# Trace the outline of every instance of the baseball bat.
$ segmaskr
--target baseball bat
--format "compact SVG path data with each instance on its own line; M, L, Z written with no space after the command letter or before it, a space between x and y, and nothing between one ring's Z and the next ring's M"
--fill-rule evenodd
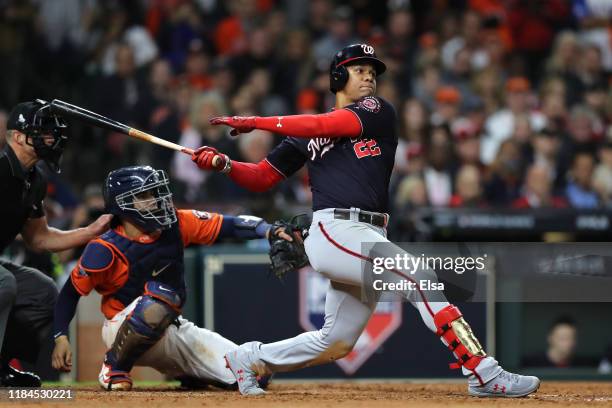
M122 123L75 105L56 99L54 99L50 105L52 111L66 116L78 119L91 125L114 131L177 151L190 155L193 153L193 150L172 142L163 139L137 129L131 127Z

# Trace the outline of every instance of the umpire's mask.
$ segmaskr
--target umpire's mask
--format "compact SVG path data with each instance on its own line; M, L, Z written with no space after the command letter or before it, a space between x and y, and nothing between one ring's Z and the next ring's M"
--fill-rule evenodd
M7 129L12 129L20 131L26 135L26 143L32 146L38 158L44 161L53 172L60 173L60 164L63 152L68 138L63 133L67 126L61 117L55 114L50 111L50 105L44 100L38 99L32 102L24 102L19 104L14 107L9 116L7 123Z

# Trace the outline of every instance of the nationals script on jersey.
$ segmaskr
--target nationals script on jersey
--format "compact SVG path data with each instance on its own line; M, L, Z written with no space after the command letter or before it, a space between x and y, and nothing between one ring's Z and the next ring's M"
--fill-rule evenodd
M355 207L370 211L388 212L388 196L389 182L398 141L396 127L396 112L392 105L382 98L374 97L366 97L344 108L354 113L362 124L362 135L356 138L322 138L312 139L288 137L268 154L267 161L287 178L306 164L308 168L311 187L313 195L313 211L328 208L346 208Z

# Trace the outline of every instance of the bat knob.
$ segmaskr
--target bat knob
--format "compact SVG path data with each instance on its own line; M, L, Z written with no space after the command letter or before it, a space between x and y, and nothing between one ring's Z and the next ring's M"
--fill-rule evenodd
M212 165L213 169L222 173L228 173L231 169L231 161L226 155L222 154L220 155L215 155L212 160Z

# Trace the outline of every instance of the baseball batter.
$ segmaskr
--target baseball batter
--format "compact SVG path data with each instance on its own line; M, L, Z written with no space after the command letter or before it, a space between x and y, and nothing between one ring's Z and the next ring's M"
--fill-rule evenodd
M335 54L330 69L330 89L336 96L335 110L325 114L266 117L224 117L211 119L211 124L231 126L234 136L257 128L288 136L258 164L236 162L212 148L202 147L191 157L201 169L225 172L238 184L254 191L265 191L307 164L313 196L313 221L304 245L312 267L331 281L326 297L325 322L322 328L274 343L248 342L228 354L226 359L238 382L240 393L247 395L264 394L256 380L257 373L288 371L336 360L347 355L354 346L375 308L375 301L364 303L360 298L362 282L362 262L369 260L367 254L362 254L362 243L390 243L386 237L389 181L393 167L397 142L395 110L388 102L375 96L377 76L386 70L385 64L376 57L373 47L366 44L353 44ZM421 290L407 290L404 295L418 310L424 322L452 352L468 381L470 395L520 397L536 391L540 383L539 378L514 374L504 371L494 358L486 355L458 308L450 304L441 295L434 303ZM426 271L419 271L414 275L402 277L413 281L437 279ZM393 248L397 253L404 254L400 248Z
M103 340L108 349L99 376L99 384L106 390L129 390L132 386L130 371L134 365L149 366L171 377L189 379L191 383L207 383L221 386L234 384L236 380L225 364L224 355L238 347L235 343L213 332L196 326L181 316L181 309L186 300L183 258L183 248L190 244L212 245L220 237L233 237L247 239L269 237L271 226L260 218L249 216L234 217L191 210L175 210L165 173L147 166L133 166L115 170L108 175L104 188L106 211L114 215L112 229L88 243L81 257L61 291L56 305L54 327L56 345L52 357L53 368L64 371L71 371L71 356L68 338L68 326L73 317L79 299L94 290L103 295L101 309L106 318L102 331ZM289 236L278 228L273 233L290 240Z

